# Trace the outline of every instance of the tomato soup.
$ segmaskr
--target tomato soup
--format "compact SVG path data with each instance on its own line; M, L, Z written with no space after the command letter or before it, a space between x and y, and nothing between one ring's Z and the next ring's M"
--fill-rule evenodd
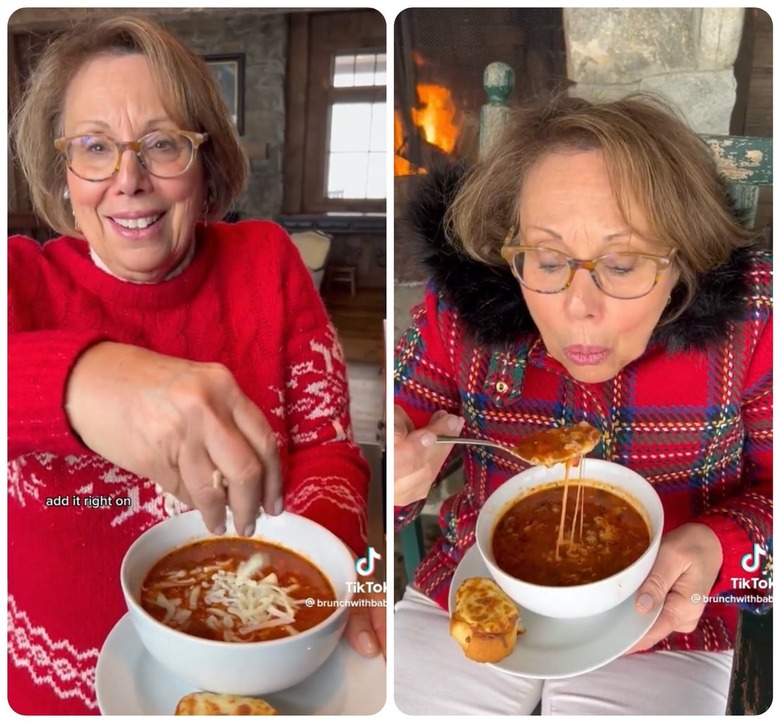
M566 536L562 545L559 538L564 494L564 485L553 485L524 496L510 506L500 517L493 534L492 547L497 566L510 575L526 582L546 586L570 586L598 581L623 570L639 558L650 545L650 534L646 521L636 508L624 498L588 480L581 480L579 518L575 521L574 516L576 507L571 501L576 491L577 484L569 484L570 500L563 517Z
M197 637L232 642L255 642L277 639L300 633L318 624L335 611L335 594L331 583L317 567L293 551L258 539L221 537L196 542L176 549L157 562L146 576L141 590L141 604L148 613L168 626ZM316 603L307 605L306 599L313 599Z

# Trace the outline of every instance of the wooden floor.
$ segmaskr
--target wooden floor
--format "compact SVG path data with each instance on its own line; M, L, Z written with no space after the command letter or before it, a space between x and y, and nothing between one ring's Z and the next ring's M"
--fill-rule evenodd
M385 391L386 381L381 366L360 362L347 362L347 370L350 398L350 412L354 437L357 442L363 444L375 444L384 446L385 439L384 430L385 410L384 405L386 396Z
M348 362L359 362L382 365L384 361L383 321L386 316L385 290L381 289L358 289L354 295L339 289L331 291L325 290L321 292L328 312L338 332Z
M383 422L385 393L383 323L385 316L385 296L383 290L359 290L353 295L340 290L331 291L325 290L321 291L328 312L338 333L347 361L351 403L350 407L355 438L360 443L378 444L384 442L379 425Z

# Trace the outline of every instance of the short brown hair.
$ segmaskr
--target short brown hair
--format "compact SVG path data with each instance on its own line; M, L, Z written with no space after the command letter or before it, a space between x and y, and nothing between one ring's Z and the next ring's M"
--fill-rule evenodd
M725 180L721 178L709 147L682 119L674 107L658 97L638 92L615 101L598 103L563 95L515 110L511 121L492 147L490 155L470 170L445 218L448 236L470 256L488 264L504 264L499 251L511 229L519 222L519 198L528 169L549 153L560 149L601 150L620 207L623 212L630 194L640 203L660 244L676 249L675 263L681 273L673 307L663 317L664 322L678 316L690 305L698 286L697 277L725 263L734 248L751 244L755 235L741 225L729 205Z
M77 26L52 42L46 49L32 74L17 112L12 120L11 135L15 142L15 152L29 186L33 206L45 222L62 234L75 233L73 217L65 196L66 182L65 158L54 148L53 141L63 134L62 117L65 95L70 82L86 61L103 54L141 54L147 58L153 78L167 113L184 130L208 133L209 138L198 150L204 165L208 204L206 218L220 219L242 191L247 174L248 162L239 142L236 130L217 84L205 62L155 22L136 16L122 16Z

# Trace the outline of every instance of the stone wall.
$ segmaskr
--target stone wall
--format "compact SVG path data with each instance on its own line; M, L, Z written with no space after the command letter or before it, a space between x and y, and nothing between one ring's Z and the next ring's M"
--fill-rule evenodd
M569 80L575 83L569 92L591 99L612 99L637 90L660 93L677 106L694 129L703 133L728 134L736 96L734 66L742 34L744 12L742 8L708 8L598 9L564 8L564 20Z
M281 212L283 188L283 162L285 123L285 79L287 55L288 17L286 13L272 14L236 11L227 16L209 17L195 13L171 20L162 20L163 24L198 54L207 55L238 53L245 53L244 104L244 132L241 142L250 159L250 173L246 189L238 200L235 210L243 217L260 218L274 218Z
M387 285L386 273L387 267L387 243L386 234L351 233L339 234L334 232L331 249L328 258L328 265L345 265L355 267L357 287L367 289L384 289Z

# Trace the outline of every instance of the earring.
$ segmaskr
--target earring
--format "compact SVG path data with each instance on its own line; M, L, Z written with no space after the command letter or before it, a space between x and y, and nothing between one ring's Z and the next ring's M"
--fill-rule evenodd
M665 306L668 307L670 304L672 300L672 298L671 293L667 299Z
M79 231L80 227L74 211L72 210L74 221L74 227L75 231ZM68 202L70 198L69 188L66 187L63 192L63 198Z

